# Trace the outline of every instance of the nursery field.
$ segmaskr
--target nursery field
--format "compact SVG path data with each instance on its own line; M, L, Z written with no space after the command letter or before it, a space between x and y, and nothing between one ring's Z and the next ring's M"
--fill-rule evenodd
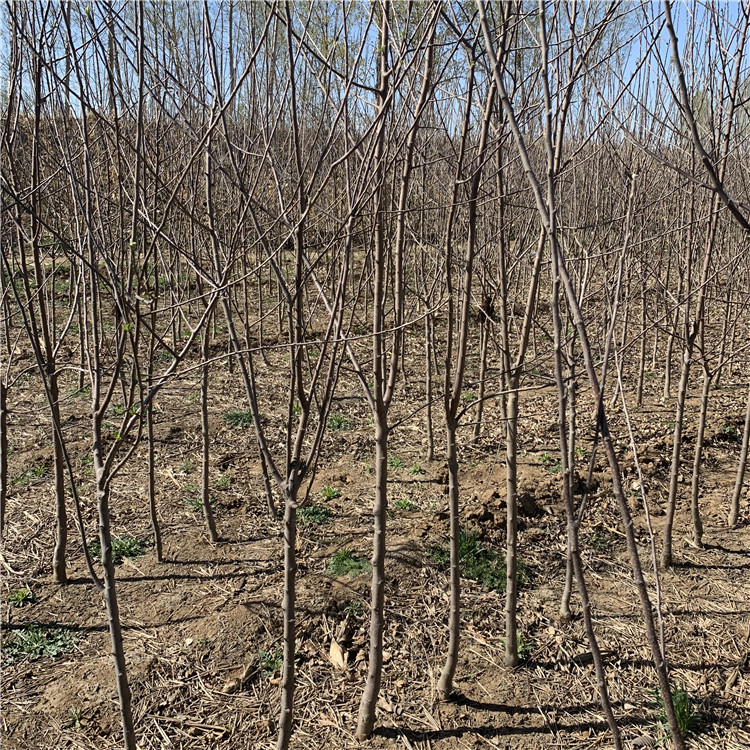
M158 564L150 541L145 455L135 455L130 473L113 487L112 533L136 548L116 567L125 650L142 748L261 748L275 739L280 686L283 562L282 523L268 516L251 425L228 421L243 398L225 364L216 369L211 392L211 488L220 543L210 543L199 511L200 413L188 396L192 381L178 382L160 401L156 416L157 495L164 539L164 561ZM426 462L423 423L415 416L391 435L386 598L385 666L372 747L443 748L465 747L580 748L607 746L607 729L597 697L595 676L580 615L565 623L558 617L565 572L565 520L555 457L554 392L538 384L524 399L519 441L520 555L524 569L519 595L520 667L503 667L504 564L474 564L465 579L462 648L453 701L441 701L435 689L447 640L447 472L443 461ZM54 489L49 473L51 447L44 448L47 424L33 416L40 400L29 386L17 408L28 415L12 432L11 490L4 554L3 746L9 748L115 748L121 741L105 608L81 561L80 544L71 540L70 582L64 588L50 582L49 555L54 543ZM358 747L352 733L366 669L373 494L372 441L366 406L353 386L336 401L308 504L299 510L298 655L298 722L293 748ZM699 722L691 747L735 749L750 746L750 529L726 529L727 502L732 489L743 415L742 388L728 383L717 392L707 432L701 500L706 530L703 550L691 546L688 505L677 506L675 568L661 577L663 618L673 681L688 693ZM615 712L630 747L657 747L664 736L664 719L654 692L656 686L605 464L597 460L594 492L581 528L581 548ZM496 407L490 407L479 442L466 444L460 456L465 556L470 560L482 549L502 558L505 539L504 466ZM660 531L667 478L671 413L653 390L633 416L655 533ZM83 395L74 393L63 402L77 478L92 485L86 430L74 423ZM630 446L623 440L619 451L629 488L636 481ZM643 514L634 511L642 559L651 557ZM95 529L96 509L83 493L84 521ZM588 455L583 449L575 471L585 474ZM689 428L683 442L688 455L694 438Z
M0 619L2 624L0 738L3 750L129 750L569 748L750 749L750 283L750 2L302 1L115 2L5 3L0 9Z

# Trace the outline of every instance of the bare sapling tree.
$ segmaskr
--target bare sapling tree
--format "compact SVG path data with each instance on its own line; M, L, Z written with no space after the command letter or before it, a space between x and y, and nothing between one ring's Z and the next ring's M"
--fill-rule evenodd
M744 10L744 22L737 43L734 74L730 83L726 75L721 76L723 93L728 104L719 110L723 117L718 129L720 142L715 150L716 158L711 158L703 145L687 85L669 0L664 1L665 24L671 45L672 61L677 75L679 107L688 129L689 139L708 176L712 191L703 262L698 288L694 316L689 316L690 302L685 302L685 341L676 415L669 492L662 538L661 568L669 568L672 564L672 530L676 510L685 400L687 396L688 381L696 340L702 344L703 387L691 487L691 513L693 524L693 541L696 546L702 546L702 526L698 505L698 486L711 376L705 355L704 326L706 298L714 251L720 202L726 207L732 217L746 233L750 233L750 223L745 213L727 193L724 186L738 98L741 94L741 78L742 62L750 15L750 7ZM690 282L687 282L686 301L690 297Z
M613 491L620 510L633 576L641 603L647 639L650 646L671 733L676 750L684 750L685 746L676 718L666 662L660 648L654 624L652 607L644 578L634 532L632 518L622 483L619 461L614 446L602 399L599 377L596 372L586 326L572 281L565 264L565 260L555 228L554 214L556 210L554 192L548 189L546 200L539 179L530 159L525 137L520 129L513 104L507 95L502 70L498 65L483 0L477 0L487 52L499 93L529 185L533 193L540 219L547 233L553 253L557 256L557 269L577 331L587 374L598 408L597 418L613 482ZM549 129L545 138L548 157L555 152ZM599 27L602 32L613 10L611 6L604 14ZM543 0L540 4L540 16L546 13ZM548 167L548 180L554 174Z
M450 585L449 640L447 657L438 684L438 692L445 701L450 697L459 656L461 607L460 598L460 495L457 431L466 363L470 320L472 309L472 287L477 239L477 203L487 148L489 128L494 106L495 86L490 82L474 157L465 168L475 86L475 51L473 45L466 51L469 73L466 107L458 150L454 183L448 209L444 240L447 328L444 363L443 401L446 435L446 456L448 467L448 485L450 568ZM466 240L459 278L454 279L454 222L459 200L459 189L465 179L469 179L469 190L466 199L468 214L466 221Z

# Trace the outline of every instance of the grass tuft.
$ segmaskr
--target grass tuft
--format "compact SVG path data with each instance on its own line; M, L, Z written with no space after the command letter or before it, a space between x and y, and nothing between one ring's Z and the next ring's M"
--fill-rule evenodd
M141 556L145 553L145 543L141 540L135 537L120 537L112 536L112 552L113 562L115 565L120 564L125 557L131 558ZM99 559L101 556L101 546L99 541L91 541L88 546L89 552L92 557Z
M224 414L224 421L231 426L236 427L246 428L253 425L253 418L251 410L241 411L243 410L233 410Z
M332 486L326 485L318 493L321 498L329 501L336 499L340 497L340 490Z
M352 553L348 548L341 548L334 556L329 563L326 571L329 575L340 576L355 576L367 571L369 568L369 564L365 559L356 557Z
M314 524L317 525L328 523L333 515L329 509L323 506L313 505L309 505L298 509L297 514L298 523L302 526Z
M339 414L329 414L327 421L327 425L330 430L351 430L351 421L346 416Z
M279 670L283 662L282 656L281 652L277 650L272 652L259 649L258 656L260 666L266 676L271 676Z
M10 593L7 598L8 603L13 607L22 607L28 604L34 604L35 598L31 590L27 588L22 588Z
M696 709L692 697L683 687L673 689L672 698L677 724L681 734L685 737L696 734L701 721L701 715ZM658 688L655 688L654 693L658 708L658 725L667 736L671 736L663 699Z
M3 663L8 666L26 660L35 660L42 657L54 658L61 654L71 650L77 639L76 635L68 629L59 626L55 623L31 623L17 631L2 643Z
M506 563L505 558L493 549L484 547L479 544L477 531L468 532L464 529L459 530L459 563L462 576L470 580L474 580L482 584L485 588L504 593L507 587ZM429 547L428 551L435 562L442 567L450 565L450 551L447 545L448 539L446 536L446 544ZM529 572L527 566L519 559L517 567L517 573L519 586L527 584L529 580Z

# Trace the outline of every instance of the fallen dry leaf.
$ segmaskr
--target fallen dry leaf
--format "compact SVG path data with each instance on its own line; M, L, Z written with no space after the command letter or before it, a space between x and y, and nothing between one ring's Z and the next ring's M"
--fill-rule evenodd
M332 664L337 668L345 671L347 667L347 656L338 642L334 639L332 639L329 651L329 658Z

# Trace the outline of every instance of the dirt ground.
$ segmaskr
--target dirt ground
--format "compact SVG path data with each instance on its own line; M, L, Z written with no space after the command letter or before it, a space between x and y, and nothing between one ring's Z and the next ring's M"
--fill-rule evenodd
M392 433L384 675L376 734L365 748L611 748L580 615L565 624L557 619L565 568L565 524L554 460L556 455L555 393L542 387L522 394L520 554L528 572L518 605L525 660L517 670L503 667L504 595L463 579L463 638L454 701L440 702L435 691L447 643L448 579L435 551L447 534L446 469L442 460L426 463L424 415L415 415ZM157 564L153 547L117 566L118 592L139 745L145 749L258 748L273 746L279 704L282 562L281 524L266 509L252 428L227 425L225 412L245 407L237 376L220 364L211 375L211 480L218 529L225 541L209 544L202 518L190 505L200 483L200 420L195 372L177 381L159 398L157 412L157 497L165 545L165 563ZM70 522L69 586L56 586L49 577L54 528L51 434L40 389L32 378L11 393L11 487L3 559L2 748L9 750L77 749L105 750L122 744L104 603L86 574L77 532ZM673 571L661 576L662 614L673 683L691 694L701 720L692 748L750 748L750 491L743 498L744 526L728 531L725 521L739 450L732 427L741 429L746 385L737 372L713 395L700 490L706 547L690 546L688 498L698 399L689 401ZM344 383L333 411L341 417L329 432L311 491L311 503L324 509L300 525L295 749L359 747L352 736L366 670L369 572L338 576L326 572L332 557L344 547L362 559L371 555L372 430L366 405L353 385ZM656 682L605 463L598 457L595 491L582 524L581 544L596 626L616 715L629 748L666 746L654 692ZM502 551L505 539L504 468L498 405L489 401L481 439L473 445L468 426L460 432L463 524L484 546ZM655 530L660 530L668 481L673 403L661 403L659 374L647 383L645 406L631 411ZM114 534L149 540L145 443L113 484L112 521ZM64 401L65 429L81 488L87 534L97 534L85 395L71 392ZM54 657L8 661L8 644L31 623L55 623L67 633L68 645ZM612 417L651 596L655 602L649 540L638 493L632 453L621 417ZM583 384L577 472L584 474L591 443L584 421L591 412ZM413 373L394 407L393 422L404 415L398 409L421 400L421 385ZM10 607L7 598L27 587L34 600ZM435 421L438 456L442 438L439 403Z

